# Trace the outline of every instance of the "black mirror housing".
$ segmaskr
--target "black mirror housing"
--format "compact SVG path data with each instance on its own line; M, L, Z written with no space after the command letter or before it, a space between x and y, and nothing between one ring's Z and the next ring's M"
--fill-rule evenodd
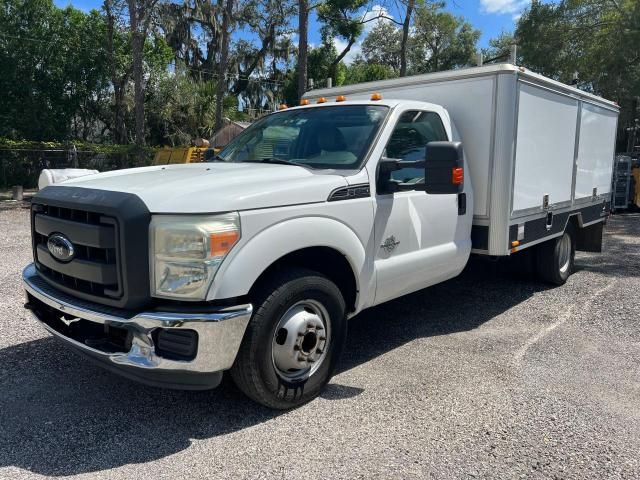
M434 141L428 143L426 147L425 170L425 191L429 194L457 194L463 192L464 182L464 170L463 151L461 142Z

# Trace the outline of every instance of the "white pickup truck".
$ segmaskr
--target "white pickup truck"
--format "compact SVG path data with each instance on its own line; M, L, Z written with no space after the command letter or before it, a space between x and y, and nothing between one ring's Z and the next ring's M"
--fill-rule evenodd
M618 105L512 65L498 65L308 92L299 107L283 109L254 123L209 163L147 167L92 175L47 187L33 198L31 217L34 262L22 272L28 308L50 333L101 365L142 382L174 388L204 389L217 386L225 369L248 397L272 408L292 408L316 397L331 377L346 339L347 319L370 307L457 276L464 269L471 253L494 256L521 255L521 251L533 253L541 280L562 285L571 273L575 250L601 251L602 227L608 213Z

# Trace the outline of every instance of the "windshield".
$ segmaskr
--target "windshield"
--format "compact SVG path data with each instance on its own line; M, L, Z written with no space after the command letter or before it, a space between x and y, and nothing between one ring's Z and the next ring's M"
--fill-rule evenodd
M230 162L265 162L298 164L313 168L332 169L351 169L358 168L364 157L387 113L389 107L374 105L344 105L308 108L284 111L264 117L246 130L221 151L215 159Z

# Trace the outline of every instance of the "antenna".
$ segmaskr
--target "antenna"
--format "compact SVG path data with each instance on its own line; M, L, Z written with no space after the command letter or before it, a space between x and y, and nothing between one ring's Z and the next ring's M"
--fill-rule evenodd
M514 43L511 45L510 56L510 63L515 64L513 65L517 64L517 45L518 44Z

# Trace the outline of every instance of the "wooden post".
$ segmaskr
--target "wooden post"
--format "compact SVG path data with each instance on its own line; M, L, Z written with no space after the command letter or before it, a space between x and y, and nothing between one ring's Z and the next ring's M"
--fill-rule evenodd
M23 186L13 186L12 189L12 198L13 200L22 201L23 199Z

